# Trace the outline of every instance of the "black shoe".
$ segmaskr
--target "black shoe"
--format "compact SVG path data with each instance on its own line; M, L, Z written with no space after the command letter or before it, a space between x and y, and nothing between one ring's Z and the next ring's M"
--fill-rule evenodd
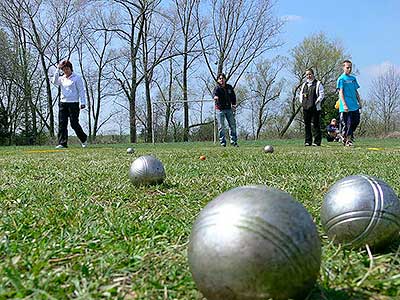
M304 145L305 146L311 146L311 144L306 142Z
M221 143L222 148L223 147L226 147L226 144L225 143Z
M231 143L231 146L235 147L239 147L240 146L236 143L238 142L233 142L235 143Z

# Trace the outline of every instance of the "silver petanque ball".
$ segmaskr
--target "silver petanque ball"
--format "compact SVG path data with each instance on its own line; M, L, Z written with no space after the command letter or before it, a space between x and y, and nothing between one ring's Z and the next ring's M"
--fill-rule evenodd
M132 148L127 148L127 154L133 154L134 153L134 149Z
M272 145L266 145L264 148L264 152L267 153L273 153L274 151L274 149Z
M197 287L208 300L256 300L272 298L276 300L285 299L294 299L306 296L312 288L319 273L321 258L321 247L315 224L309 214L302 205L285 192L260 185L254 185L235 188L223 193L210 202L200 213L193 226L190 237L188 252L188 259L191 272Z
M352 175L344 178L338 181L330 188L325 196L321 209L321 222L324 229L330 239L347 247L358 248L367 244L371 247L380 248L384 246L397 237L400 229L400 203L398 197L390 186L382 180L377 178L365 175Z
M146 155L138 158L132 163L130 168L129 175L131 182L136 185L146 185L157 184L162 183L166 176L164 167L161 161L155 157L150 155Z

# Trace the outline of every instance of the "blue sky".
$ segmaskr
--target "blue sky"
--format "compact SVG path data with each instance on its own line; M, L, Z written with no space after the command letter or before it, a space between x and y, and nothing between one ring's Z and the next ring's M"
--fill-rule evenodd
M360 91L361 95L366 95L371 79L390 65L395 65L400 71L400 0L388 0L374 1L368 0L342 1L310 0L306 1L286 0L277 0L276 7L278 16L287 18L287 22L283 29L282 39L286 44L278 51L283 55L288 55L288 50L299 44L304 38L316 33L324 32L330 40L339 40L350 55L355 66L359 71L358 80L361 87Z

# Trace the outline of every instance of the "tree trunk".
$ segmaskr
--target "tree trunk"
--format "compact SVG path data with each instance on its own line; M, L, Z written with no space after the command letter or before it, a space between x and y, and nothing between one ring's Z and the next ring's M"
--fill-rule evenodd
M185 43L184 59L183 68L183 98L184 118L184 137L183 139L186 143L189 139L189 110L188 95L187 74L188 63L187 54L187 40Z
M287 124L286 125L282 130L279 135L281 137L283 137L287 131L294 119L299 112L301 108L301 107L300 105L290 117Z

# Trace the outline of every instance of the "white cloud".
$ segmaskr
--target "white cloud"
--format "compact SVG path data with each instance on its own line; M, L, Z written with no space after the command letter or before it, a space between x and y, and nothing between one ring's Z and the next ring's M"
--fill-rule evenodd
M374 65L370 65L364 68L365 69L361 72L365 72L367 76L376 77L381 75L388 71L389 69L394 67L394 68L400 75L400 66L394 64L389 61L385 61L381 63Z
M284 15L286 16L282 16L282 20L284 21L291 22L296 22L304 20L302 16L294 15Z

